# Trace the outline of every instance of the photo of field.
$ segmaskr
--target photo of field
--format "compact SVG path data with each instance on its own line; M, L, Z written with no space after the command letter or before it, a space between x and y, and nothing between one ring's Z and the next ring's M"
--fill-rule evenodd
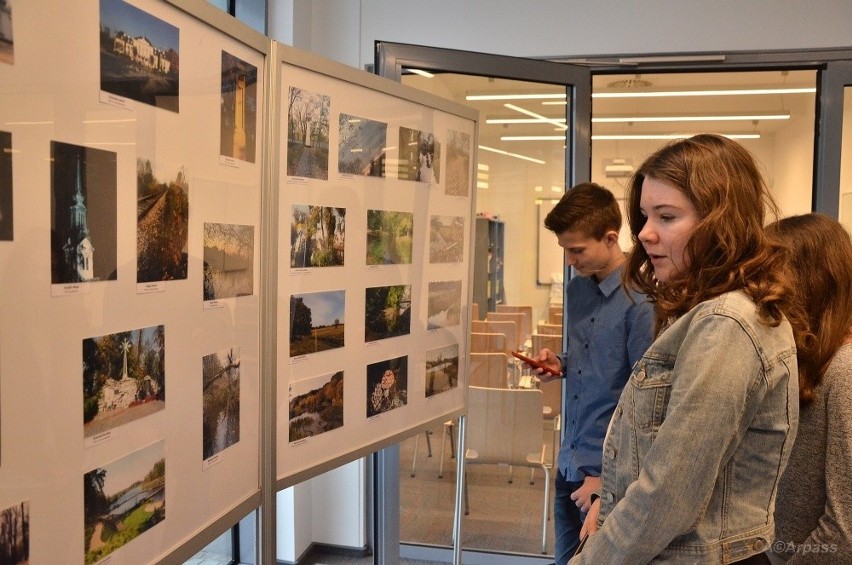
M150 160L137 159L137 283L187 279L188 257L187 251L188 239L189 212L188 181L183 169L165 174L156 175Z
M436 394L448 391L458 386L459 360L459 345L455 343L443 347L427 351L425 362L426 369L425 374L425 394L427 398Z
M343 384L343 372L339 371L333 374L321 376L290 384L289 419L289 441L292 442L327 432L343 426L344 389Z
M165 519L165 461L164 442L160 441L120 459L86 473L83 479L84 495L85 561L87 565L96 563L142 534Z
M0 511L0 565L25 565L29 563L30 537L29 502L25 501Z
M452 130L448 130L446 162L445 194L456 196L468 196L470 191L471 159L471 134Z
M456 326L460 324L461 314L461 297L462 281L446 281L430 282L428 288L428 297L427 330Z
M409 180L431 183L440 183L440 144L432 133L425 132L400 126L399 133L399 156L398 179Z
M220 155L254 163L256 158L257 88L257 68L229 53L222 51L222 69L220 115Z
M179 112L179 29L121 0L100 0L100 68L101 90L123 97L175 112Z
M380 122L341 113L339 117L338 168L339 173L381 177L385 176L385 169L387 134L387 124Z
M463 217L435 215L430 218L429 263L462 263L464 250L465 221Z
M378 210L367 210L367 250L366 265L408 264L412 263L413 233L413 213Z
M89 437L165 409L165 336L164 325L155 326L84 339L82 343L84 437Z
M240 433L240 347L233 347L202 357L202 384L203 412L202 416L203 460L207 459L239 441Z
M51 141L51 267L53 284L70 284L117 279L117 156L112 152L55 141Z
M369 342L409 334L411 321L411 285L396 285L391 286L367 288L365 292L366 296L365 313L365 341Z
M367 418L407 405L408 361L408 356L403 356L367 365L367 383L366 414Z
M12 136L10 132L0 131L0 241L12 241L14 232L13 225L14 214L13 205L12 148Z
M344 265L345 235L345 222L346 208L341 208L306 205L293 205L291 221L291 247L290 264L291 268L299 268L340 266Z
M332 349L340 348L344 346L345 291L341 290L292 295L290 299L290 356L304 355Z
M330 97L295 87L290 87L288 102L287 149L287 175L325 180L328 180L329 152L329 117Z
M213 223L204 223L204 268L203 296L204 300L216 300L244 296L253 295L254 239L255 226Z

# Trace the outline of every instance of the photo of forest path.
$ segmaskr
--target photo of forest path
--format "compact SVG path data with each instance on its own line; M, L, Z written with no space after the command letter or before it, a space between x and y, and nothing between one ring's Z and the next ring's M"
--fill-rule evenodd
M410 264L412 260L413 236L413 213L378 210L367 210L367 265L404 264Z
M165 409L165 336L164 325L152 327L84 339L82 343L83 355L83 398L84 436L89 437Z
M459 357L459 344L452 344L447 346L426 352L425 394L427 398L436 394L458 387Z
M204 356L202 362L203 415L202 419L203 445L203 461L207 459L239 441L240 433L240 348L231 348L219 352Z
M411 285L397 285L394 286L367 288L365 292L366 298L365 325L365 341L369 342L392 337L409 334L411 321Z
M328 180L329 152L329 117L330 97L314 93L295 87L290 87L288 103L287 176L297 176L324 180Z
M154 174L150 160L137 159L137 283L187 279L188 259L187 253L189 213L188 184L183 168L178 172L174 181L160 181Z
M471 138L470 134L452 130L448 130L448 138L446 156L446 171L445 194L456 196L468 196L470 190Z
M345 309L345 291L341 290L292 295L290 301L290 353L291 357L319 352L344 346L345 325L344 321Z
M161 441L118 460L86 473L83 478L84 496L85 565L96 563L165 519L165 471L164 442Z
M29 561L30 543L29 501L25 501L0 511L0 565L27 565Z
M290 264L291 268L301 268L339 266L344 265L345 235L345 222L346 208L341 208L306 205L293 205L291 223L291 247Z
M309 384L313 389L305 393L292 396L289 403L289 441L293 442L339 428L343 426L343 404L344 400L343 371L332 374L329 380L327 376L311 380Z

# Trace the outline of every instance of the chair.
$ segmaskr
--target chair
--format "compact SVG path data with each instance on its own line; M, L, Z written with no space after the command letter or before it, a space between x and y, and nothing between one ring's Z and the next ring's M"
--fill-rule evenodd
M472 302L471 305L471 319L474 320L480 320L479 311L479 304L476 302Z
M471 386L469 390L465 457L467 464L483 464L521 466L542 469L545 479L542 518L542 553L546 553L546 549L550 478L548 466L544 463L545 449L541 437L542 392L534 389L500 389ZM467 501L467 482L465 478L466 515L470 513Z
M539 388L543 393L544 397L543 420L553 432L551 456L551 469L555 466L556 453L561 426L562 387L563 379L543 383L539 383ZM533 356L546 347L558 355L562 350L562 335L532 334L531 339Z
M547 323L555 324L557 323L561 324L563 315L563 304L552 304L548 306L547 315Z
M501 333L505 335L509 347L514 347L518 340L518 335L515 322L509 321L472 321L471 326L472 332L481 333ZM517 377L520 373L520 365L516 363L514 358L510 358L510 365Z
M559 335L561 336L563 328L561 324L554 324L539 322L537 328L539 334Z
M415 436L415 440L413 450L412 463L410 473L410 477L415 477L416 471L416 465L419 448L420 435L419 434ZM430 438L432 432L426 429L424 432L426 438L427 446L427 456L432 457L431 439Z
M516 332L514 341L510 340L509 345L517 351L523 351L525 340L531 332L527 333L524 328L528 325L526 314L522 313L496 312L488 312L486 315L486 321L491 322L512 322L515 324Z
M510 350L505 335L501 333L485 333L471 332L470 351L478 353L486 353L493 352L504 353L508 355Z
M533 333L533 307L530 305L514 305L498 304L496 307L496 313L520 313L525 314L526 323L522 326L522 330L525 335L529 335Z

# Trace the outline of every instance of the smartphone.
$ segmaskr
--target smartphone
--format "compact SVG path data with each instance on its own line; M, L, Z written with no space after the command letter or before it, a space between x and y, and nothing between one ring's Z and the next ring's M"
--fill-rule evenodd
M511 354L515 357L531 366L532 367L540 369L549 374L558 377L561 373L542 365L539 361L535 360L515 351L511 351Z

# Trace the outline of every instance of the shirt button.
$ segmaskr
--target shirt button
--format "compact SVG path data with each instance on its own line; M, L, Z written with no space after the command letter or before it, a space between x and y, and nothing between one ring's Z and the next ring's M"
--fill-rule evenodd
M613 502L614 498L614 497L613 493L609 492L605 492L607 493L604 493L603 498L608 502Z
M595 319L596 318L591 318L590 321L592 323L594 323Z
M570 447L571 449L575 449L575 444L572 443Z
M585 344L585 349L588 349L589 348L589 344Z
M578 396L576 393L574 396L575 401L577 398L578 400Z
M617 450L615 449L611 449L613 450L608 450L606 453L607 458L613 460L615 459L617 454Z
M582 370L578 370L578 375L581 375L582 374Z

